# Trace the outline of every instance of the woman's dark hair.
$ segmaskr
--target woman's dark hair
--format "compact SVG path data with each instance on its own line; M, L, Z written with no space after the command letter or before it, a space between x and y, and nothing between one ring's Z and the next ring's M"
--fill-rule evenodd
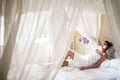
M111 48L109 47L113 46L113 44L106 40L105 42L107 43L108 48Z

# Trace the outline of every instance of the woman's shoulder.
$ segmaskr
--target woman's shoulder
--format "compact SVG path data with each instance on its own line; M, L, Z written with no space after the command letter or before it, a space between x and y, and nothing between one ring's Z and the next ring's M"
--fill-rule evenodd
M103 52L101 56L104 57L108 57L108 54L105 52Z

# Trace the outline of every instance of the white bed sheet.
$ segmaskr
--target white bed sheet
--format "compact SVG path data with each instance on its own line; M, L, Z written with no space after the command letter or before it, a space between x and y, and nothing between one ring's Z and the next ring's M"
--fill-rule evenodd
M120 59L113 59L115 60L105 61L103 65L102 63L102 67L101 65L100 68L85 70L80 70L79 68L65 67L61 68L56 76L55 80L120 80Z

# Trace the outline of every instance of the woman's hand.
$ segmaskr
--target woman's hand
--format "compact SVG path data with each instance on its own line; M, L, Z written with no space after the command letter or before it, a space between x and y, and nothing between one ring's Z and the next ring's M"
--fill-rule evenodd
M99 53L101 51L97 49L96 48L96 53Z
M81 67L80 70L86 70L88 68L84 67Z
M100 50L96 49L96 53L101 54L102 52Z

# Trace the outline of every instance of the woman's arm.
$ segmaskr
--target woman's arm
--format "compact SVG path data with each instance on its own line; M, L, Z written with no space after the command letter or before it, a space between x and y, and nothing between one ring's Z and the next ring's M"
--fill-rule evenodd
M103 53L103 54L99 60L94 64L90 66L82 67L81 66L80 70L83 70L95 68L99 67L100 65L108 56L106 53Z

